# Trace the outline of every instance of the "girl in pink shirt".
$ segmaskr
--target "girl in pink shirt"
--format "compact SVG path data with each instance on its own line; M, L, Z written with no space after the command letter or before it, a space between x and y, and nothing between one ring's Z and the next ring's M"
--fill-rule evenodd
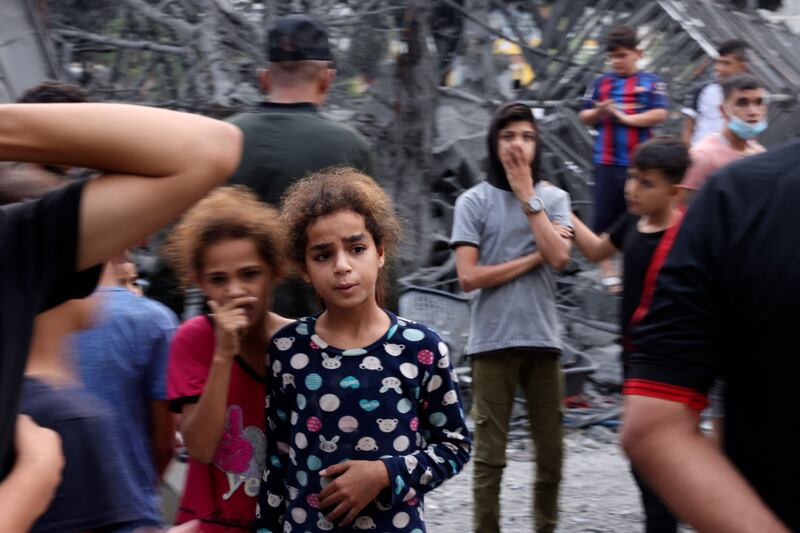
M251 529L256 515L257 497L265 464L265 435L264 398L266 394L266 351L271 334L291 321L269 311L271 288L281 275L280 236L277 211L262 203L243 186L218 188L194 207L174 229L167 246L167 252L184 284L197 284L205 294L212 313L188 320L177 331L171 346L168 374L168 393L172 410L179 413L180 430L190 458L187 480L176 523L199 519L203 533Z

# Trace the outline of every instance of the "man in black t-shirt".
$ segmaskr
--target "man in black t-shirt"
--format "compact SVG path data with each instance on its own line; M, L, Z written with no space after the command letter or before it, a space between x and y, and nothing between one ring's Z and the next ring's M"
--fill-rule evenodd
M676 207L680 183L689 164L688 152L684 144L676 138L660 137L648 141L638 147L634 153L625 187L625 193L629 211L616 222L608 233L598 236L573 215L576 247L591 261L596 262L610 257L620 251L624 251L621 331L625 339L631 326L638 318L637 311L643 299L643 289L649 272L658 265L660 253L665 250L666 241L676 230L681 218L681 213ZM634 469L634 475L641 492L646 521L646 532L651 533L677 532L677 520L660 500L641 479ZM623 350L623 363L627 366L627 353Z
M21 384L35 315L70 299L87 296L94 288L101 263L167 223L228 177L238 163L242 135L234 127L202 117L149 108L110 104L22 104L0 106L0 160L59 164L95 168L106 172L101 177L55 190L37 200L0 207L0 397L0 478L5 478L13 463L12 444ZM20 515L20 524L36 519L35 512L0 502L3 513ZM0 494L14 492L4 482ZM18 478L9 478L8 483L16 483Z
M624 391L627 395L622 441L630 458L654 488L682 518L701 532L777 532L800 531L797 481L800 476L800 419L797 415L797 380L800 375L800 338L797 334L800 296L800 141L796 140L780 148L736 162L719 170L696 196L655 283L651 308L633 333L633 347ZM717 377L726 379L724 454L697 429L697 417L712 383Z
M30 528L31 533L46 533L52 531L114 529L133 531L137 526L158 525L159 520L139 497L140 491L149 487L154 495L157 486L151 482L139 489L128 482L129 460L114 434L114 420L110 406L84 389L84 385L79 383L71 365L65 363L69 335L76 330L85 329L92 320L95 299L72 299L36 316L19 406L20 412L31 417L36 424L56 431L60 437L65 465L55 494L47 509ZM15 173L22 179L8 179L8 187L4 187L5 204L38 198L43 195L38 184L31 186L30 176L47 176L50 191L67 185L68 167L25 163L20 167L28 171ZM87 103L89 98L78 86L48 81L28 89L17 103ZM106 381L117 377L107 376Z

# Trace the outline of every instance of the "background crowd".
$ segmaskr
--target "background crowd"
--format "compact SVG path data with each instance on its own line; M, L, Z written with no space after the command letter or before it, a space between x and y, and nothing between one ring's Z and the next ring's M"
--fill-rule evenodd
M620 296L626 414L622 438L641 491L647 531L677 531L678 517L702 531L788 531L800 528L792 491L800 427L781 418L789 399L788 375L764 359L765 348L782 359L796 348L789 335L794 284L790 201L796 194L793 144L768 152L754 139L765 130L768 96L761 81L749 73L746 40L719 43L715 80L699 88L684 108L683 138L652 135L670 114L665 80L636 66L641 56L635 28L615 27L604 40L610 69L587 88L580 120L595 127L594 217L590 228L572 213L569 195L542 175L538 124L530 107L516 101L498 107L487 129L487 178L458 197L451 237L459 283L473 298L468 353L472 364L474 432L468 431L448 347L434 331L384 310L391 287L387 271L401 228L390 198L370 177L375 162L363 137L319 114L335 76L326 29L317 20L298 14L279 19L267 37L268 64L258 77L267 99L259 108L222 122L163 111L90 104L78 88L51 82L33 88L5 112L1 159L26 162L5 168L3 236L8 273L3 282L3 408L4 440L7 476L0 489L9 531L146 531L165 527L156 487L174 453L176 430L189 457L189 473L176 521L199 531L368 529L424 531L424 495L474 460L474 531L499 531L499 499L514 392L523 388L536 452L533 522L536 532L556 531L562 462L562 347L554 293L555 277L569 260L572 245L601 266L601 285ZM128 248L188 211L168 232L162 251L183 286L200 288L206 312L181 323L169 308L142 295ZM696 418L713 386L714 439L701 435ZM75 166L103 170L102 175L82 176Z

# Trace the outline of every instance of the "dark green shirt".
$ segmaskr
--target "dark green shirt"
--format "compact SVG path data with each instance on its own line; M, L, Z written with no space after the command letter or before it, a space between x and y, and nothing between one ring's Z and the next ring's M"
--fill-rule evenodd
M244 132L243 156L239 167L230 179L230 183L246 185L256 192L263 201L275 205L279 204L281 196L289 186L309 173L334 165L351 166L371 176L373 167L368 145L364 139L352 129L322 116L314 105L309 103L280 104L264 102L253 112L237 114L228 120Z

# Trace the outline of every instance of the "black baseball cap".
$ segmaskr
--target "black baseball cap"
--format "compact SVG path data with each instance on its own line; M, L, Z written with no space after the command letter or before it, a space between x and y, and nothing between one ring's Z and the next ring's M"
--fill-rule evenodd
M269 62L312 60L331 61L332 57L329 44L327 31L323 25L309 16L300 14L295 14L279 18L268 34L267 51Z

